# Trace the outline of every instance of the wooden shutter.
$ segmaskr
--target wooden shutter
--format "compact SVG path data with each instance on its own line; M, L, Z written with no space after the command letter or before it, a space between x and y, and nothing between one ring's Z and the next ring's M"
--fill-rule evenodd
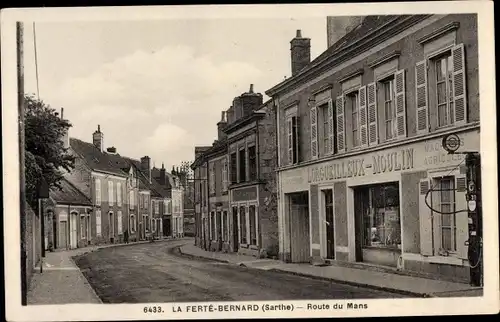
M368 120L368 131L369 145L376 145L378 142L378 127L377 118L378 120L377 113L378 115L377 106L376 83L374 82L367 85L367 90Z
M359 89L359 117L360 131L360 135L361 147L367 146L368 145L368 141L367 118L367 113L366 90L366 86L364 86Z
M295 117L292 117L292 134L293 162L298 164L299 160L299 120L297 116L293 116Z
M416 117L417 121L417 134L425 133L429 130L428 117L428 110L427 77L427 67L426 60L416 63L415 72L416 96L416 109L417 113Z
M118 233L119 235L122 234L122 213L123 212L119 211L117 213L117 223Z
M328 136L329 134L328 143L328 150L330 154L333 154L335 149L334 144L334 116L333 103L332 99L329 99L328 104Z
M337 150L339 153L345 151L345 120L344 97L343 95L336 97L336 114L337 136Z
M465 244L469 237L468 226L468 217L466 195L466 177L463 173L455 176L455 207L456 215L455 213L456 233L456 241L457 253L459 257L463 259L467 259L468 248Z
M425 256L429 256L433 255L433 236L432 213L430 208L426 205L425 198L428 191L431 187L431 183L429 179L421 179L419 183L419 208L420 238L420 248L421 254ZM428 204L431 205L432 203L432 195L430 192L427 199Z
M463 124L467 122L467 103L466 94L465 59L464 44L460 44L453 47L452 50L453 76L452 82L453 86L454 102L454 120L456 125Z
M318 157L318 142L317 133L318 135L317 126L317 109L314 105L311 109L310 114L310 118L311 124L310 128L311 134L311 156L313 159Z
M288 142L287 146L288 150L288 162L289 164L293 164L293 124L292 119L291 117L287 119L287 134Z
M397 131L396 133L398 138L406 137L407 133L406 118L406 113L405 80L405 69L395 72L395 99L396 115Z

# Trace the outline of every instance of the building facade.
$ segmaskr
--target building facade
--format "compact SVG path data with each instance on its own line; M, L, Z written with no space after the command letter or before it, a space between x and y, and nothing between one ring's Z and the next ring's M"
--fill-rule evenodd
M279 185L280 259L289 262L308 262L312 260L354 262L396 267L410 271L421 271L452 279L469 280L467 252L468 227L465 196L465 172L463 155L448 155L441 147L442 136L453 133L460 137L462 150L479 151L479 111L477 33L477 15L369 16L364 18L357 27L338 40L312 62L307 60L310 40L299 35L292 40L292 77L266 91L278 107Z
M218 139L209 149L199 152L193 165L196 180L201 181L197 186L197 193L201 193L201 199L197 199L199 204L204 203L204 171L207 171L206 180L208 191L207 211L202 211L198 227L198 233L201 238L201 247L215 251L234 252L261 257L278 256L278 239L277 208L271 208L276 195L275 174L277 148L275 138L276 129L275 116L272 100L263 104L263 98L261 94L253 92L253 84L249 91L235 98L230 108L222 114L222 118L218 125Z
M204 229L208 216L208 167L206 162L203 157L204 152L210 150L212 146L197 146L195 149L195 160L191 166L193 172L194 194L195 220L195 245L205 249L207 239L205 235L206 230Z

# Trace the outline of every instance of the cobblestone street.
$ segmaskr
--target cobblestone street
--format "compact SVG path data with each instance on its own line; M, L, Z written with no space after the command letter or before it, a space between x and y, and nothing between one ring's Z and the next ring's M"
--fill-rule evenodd
M402 297L401 295L344 285L281 273L247 268L181 255L178 251L178 247L187 241L144 244L98 250L78 257L75 261L104 303L186 302L205 301L290 300L297 299L357 299Z

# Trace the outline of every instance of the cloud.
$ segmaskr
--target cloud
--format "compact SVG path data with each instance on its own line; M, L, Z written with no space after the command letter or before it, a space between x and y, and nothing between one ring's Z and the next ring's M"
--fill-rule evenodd
M87 141L91 141L92 133L99 123L104 134L106 146L115 146L120 154L138 158L144 155L155 156L157 165L163 161L167 165L177 164L184 160L192 160L194 156L194 144L210 145L216 137L216 123L220 117L220 112L230 106L234 97L247 90L250 83L258 84L263 77L263 72L257 67L245 62L231 61L219 63L210 55L196 55L193 49L187 46L170 46L154 52L138 51L102 65L85 76L66 80L50 94L50 101L65 107L65 113L73 124L71 135Z

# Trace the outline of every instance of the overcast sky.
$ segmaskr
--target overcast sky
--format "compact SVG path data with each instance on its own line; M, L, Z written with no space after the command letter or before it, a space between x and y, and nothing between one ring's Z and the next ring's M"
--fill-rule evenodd
M254 90L262 93L290 75L290 41L295 35L297 29L301 29L303 37L311 37L311 54L313 59L326 49L326 16L295 19L203 19L150 21L70 22L36 23L36 32L40 98L55 108L64 107L64 115L73 125L69 135L92 143L92 134L100 123L106 147L114 146L120 154L134 158L149 155L158 168L163 161L168 169L184 160L194 160L194 145L211 145L217 136L216 123L220 120L221 112L230 106L233 98L248 90L250 83L254 84ZM25 90L31 93L36 93L35 63L32 25L27 22L25 33Z

